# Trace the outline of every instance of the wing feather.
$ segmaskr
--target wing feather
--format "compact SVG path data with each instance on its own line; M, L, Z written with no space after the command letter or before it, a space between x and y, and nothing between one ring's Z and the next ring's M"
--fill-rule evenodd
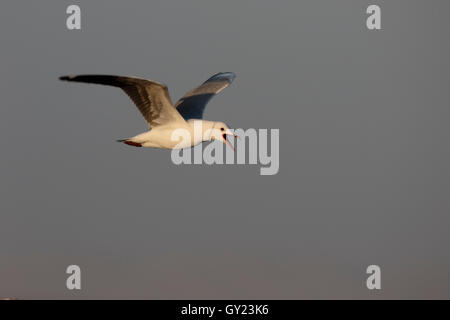
M60 77L61 80L76 82L92 83L96 84L107 85L121 88L135 104L150 127L153 127L175 121L184 121L182 117L172 104L167 86L163 84L153 81L139 78L107 75L79 75L77 76L68 76Z
M230 85L232 83L236 76L233 72L222 72L214 75L207 80L201 85L185 94L176 104L175 107L185 120L194 119L202 119L205 107L210 100L214 96Z

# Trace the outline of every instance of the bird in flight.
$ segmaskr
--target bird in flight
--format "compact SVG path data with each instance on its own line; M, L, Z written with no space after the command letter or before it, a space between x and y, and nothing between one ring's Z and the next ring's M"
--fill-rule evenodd
M141 78L107 75L89 75L61 76L60 80L75 82L91 83L112 86L121 88L135 104L149 125L149 130L133 137L116 141L137 147L148 147L172 149L178 149L192 147L204 141L217 140L227 144L233 149L232 144L227 140L227 136L235 136L224 122L202 120L205 107L211 98L231 84L236 76L233 72L223 72L215 74L198 87L185 94L174 106L171 101L167 86L157 82ZM190 139L173 139L173 132L178 129L184 129L190 134ZM201 134L195 134L195 127L200 124Z

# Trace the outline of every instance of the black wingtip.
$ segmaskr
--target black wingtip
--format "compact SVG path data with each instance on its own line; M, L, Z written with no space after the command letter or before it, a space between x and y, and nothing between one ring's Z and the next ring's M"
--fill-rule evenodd
M236 77L236 74L233 72L220 72L218 73L217 73L212 76L207 80L204 82L217 81L221 81L228 80L230 84L233 82Z
M69 76L62 76L58 78L60 79L59 80L65 81L69 81L71 77Z

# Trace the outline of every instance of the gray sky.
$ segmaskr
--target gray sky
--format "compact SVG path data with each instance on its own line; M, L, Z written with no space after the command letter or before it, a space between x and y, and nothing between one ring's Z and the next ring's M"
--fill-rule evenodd
M289 298L450 298L449 214L450 210L450 80L449 1L356 1L254 1L28 1L6 0L0 13L1 69L0 148L0 297L39 298ZM59 82L57 77L66 74L97 73L141 76L168 84L173 101L218 71L233 71L238 75L234 83L209 103L204 118L223 121L234 128L280 128L280 172L274 176L259 176L259 166L173 165L169 151L127 147L114 141L145 131L147 126L136 109L120 89ZM66 266L77 263L82 269L82 291L73 293L65 288ZM67 5L76 3L82 7L82 31L68 31L65 25ZM382 31L368 31L365 25L367 5L380 4L382 11ZM369 264L378 264L382 271L382 290L377 292L366 290L366 269Z

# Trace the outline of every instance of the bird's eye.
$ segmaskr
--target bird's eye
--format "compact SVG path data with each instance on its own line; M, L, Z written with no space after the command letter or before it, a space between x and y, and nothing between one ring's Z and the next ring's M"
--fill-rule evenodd
M224 131L224 128L219 129L222 131Z

